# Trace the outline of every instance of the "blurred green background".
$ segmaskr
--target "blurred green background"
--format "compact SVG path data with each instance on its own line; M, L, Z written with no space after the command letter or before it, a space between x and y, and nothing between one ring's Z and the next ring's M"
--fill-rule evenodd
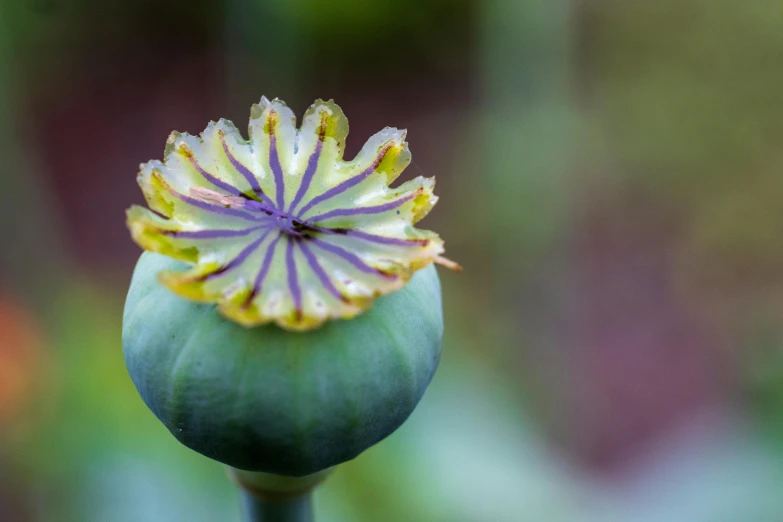
M778 0L579 0L215 1L0 0L0 521L132 522L240 520L238 495L218 465L180 446L143 406L123 366L120 339L122 302L138 252L124 227L124 208L143 199L134 179L139 162L159 157L171 129L199 133L208 121L227 116L244 129L249 107L263 95L283 98L300 115L315 98L335 98L351 121L348 156L385 125L407 128L414 161L402 178L436 175L441 202L424 224L446 238L449 256L465 266L463 274L442 273L447 331L441 368L415 414L396 434L338 470L316 493L317 513L323 522L773 522L783 520L783 58L783 4Z

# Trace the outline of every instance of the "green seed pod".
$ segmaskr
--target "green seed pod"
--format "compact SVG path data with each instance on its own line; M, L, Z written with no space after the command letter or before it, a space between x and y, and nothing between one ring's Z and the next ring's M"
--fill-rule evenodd
M269 499L298 495L283 511L304 514L310 489L334 466L353 458L394 431L411 414L433 376L439 360L443 328L439 282L433 263L457 270L460 266L444 257L444 242L436 233L414 226L435 206L434 178L419 177L392 186L411 159L405 131L388 127L373 135L352 160L343 157L349 122L335 102L316 100L297 126L296 116L282 101L263 99L251 108L248 140L227 120L212 121L198 137L174 131L167 140L163 159L141 164L137 179L149 208L133 205L126 214L131 237L145 250L136 267L125 308L122 345L128 370L144 401L181 443L233 468L232 477L245 490L252 519L283 509Z
M125 306L123 326L123 352L130 375L145 403L181 443L204 455L239 469L293 476L312 474L351 459L392 433L411 414L432 378L439 360L443 330L440 287L436 271L432 265L415 273L408 284L396 292L377 299L368 310L351 320L331 321L316 330L292 333L271 324L248 329L219 315L214 304L198 303L179 297L160 284L156 276L163 270L181 270L186 265L159 254L143 253L136 267Z

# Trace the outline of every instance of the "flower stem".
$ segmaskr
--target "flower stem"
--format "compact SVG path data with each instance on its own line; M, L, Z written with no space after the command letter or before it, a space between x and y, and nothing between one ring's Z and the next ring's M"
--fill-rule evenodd
M255 496L247 491L243 491L243 499L245 506L246 518L248 522L314 522L312 504L312 492L309 491L299 496L280 499L271 499Z
M252 472L228 468L229 477L242 489L243 501L248 522L313 522L312 492L317 485L321 483L332 470L328 469L309 475L301 477L291 477L259 472Z

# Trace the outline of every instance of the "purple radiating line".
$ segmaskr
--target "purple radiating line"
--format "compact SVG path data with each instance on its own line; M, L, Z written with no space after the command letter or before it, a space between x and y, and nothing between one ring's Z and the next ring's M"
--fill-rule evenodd
M277 139L273 129L270 134L269 160L271 169L275 178L277 201L277 208L284 209L284 183L282 167L279 158L277 147Z
M315 273L325 288L334 296L342 302L348 302L347 298L336 288L318 261L316 257L303 241L298 244L299 245L309 264L314 273Z
M242 194L242 193L239 189L228 183L211 174L201 167L193 155L188 156L188 158L196 170L213 185L233 195L238 196Z
M296 266L294 258L294 250L295 240L289 236L286 251L286 263L288 278L288 285L292 295L297 319L301 318L302 312L302 296L296 270Z
M288 214L279 210L273 206L271 207L257 201L248 199L244 203L245 208L259 210L271 216L280 216L288 218L289 216Z
M212 184L236 196L246 197L241 190L229 184L210 174L199 165L192 155L189 159L198 172ZM285 215L284 213L277 211L273 203L261 191L261 197L271 206L267 206L254 200L247 199L245 202L245 207L260 210L268 214ZM259 186L258 190L261 190Z
M257 221L258 217L236 209L211 204L179 193L167 184L164 185L171 194L182 201L198 208L220 214L238 217L252 221Z
M299 213L299 216L304 216L305 213L316 205L333 197L351 188L361 182L376 170L385 157L391 145L386 145L378 155L372 165L357 175L343 182L310 200Z
M332 235L339 235L361 239L381 244L404 246L411 246L413 245L426 246L430 243L428 239L408 239L392 238L369 233L358 230L347 228L332 228L313 225L307 225L316 232Z
M309 157L307 166L300 185L294 199L289 208L289 213L293 214L297 205L298 205L309 188L312 179L317 168L319 159L323 148L323 142L319 137L314 151Z
M395 279L396 275L386 273L379 269L371 266L367 264L354 254L338 246L337 246L314 237L309 240L321 249L338 256L342 258L361 271L366 273L379 275L387 279Z
M425 239L405 239L393 238L372 234L357 230L344 228L332 229L318 227L317 230L322 232L341 235L345 235L349 237L353 237L381 244L401 246L411 246L416 245L421 246L425 246L429 244L429 240Z
M200 239L214 239L238 237L244 236L249 234L264 227L266 225L260 225L258 226L236 230L211 230L189 231L163 230L163 233L177 238Z
M274 203L271 200L264 192L254 174L231 153L223 136L221 133L220 138L223 149L232 166L246 179L254 193L260 197L264 202L273 207L275 207Z
M262 285L269 271L273 257L277 244L282 236L281 232L268 246L262 264L261 268L255 280L253 289L244 304L244 308L248 306L256 296L260 293Z
M222 275L239 266L253 253L272 231L273 230L266 230L259 238L248 245L235 257L227 263L213 272L200 277L199 279L203 281Z
M397 200L385 204L373 206L337 209L323 213L308 219L308 221L316 222L335 217L382 213L397 207L416 197L419 193L417 192L403 197Z

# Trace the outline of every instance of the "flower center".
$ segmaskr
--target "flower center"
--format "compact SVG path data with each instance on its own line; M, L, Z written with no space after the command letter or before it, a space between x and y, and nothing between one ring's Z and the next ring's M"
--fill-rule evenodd
M283 212L276 216L277 226L285 235L298 238L309 237L309 233L317 231L312 226L298 218L294 217L287 213Z

